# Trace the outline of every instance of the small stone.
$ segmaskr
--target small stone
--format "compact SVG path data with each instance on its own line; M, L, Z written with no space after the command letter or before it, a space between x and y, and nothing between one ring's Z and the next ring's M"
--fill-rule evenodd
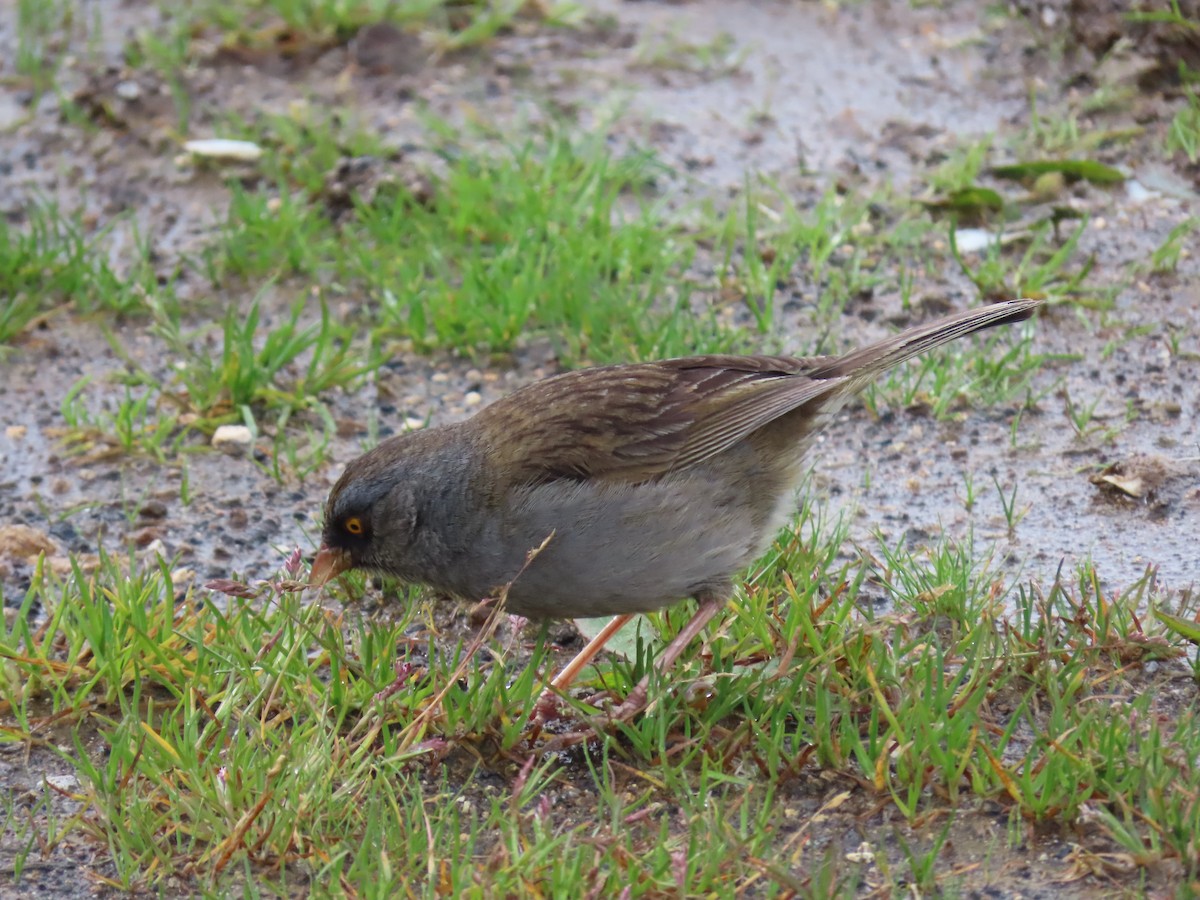
M464 396L464 404L468 407L473 407L479 405L482 401L482 397L480 393L476 391L469 391Z
M14 441L24 438L27 432L26 426L22 425L11 425L6 427L5 432L7 438Z
M218 427L212 438L211 443L214 448L224 453L235 456L245 454L253 444L253 436L251 430L243 425L224 425Z
M184 142L183 149L192 156L228 161L251 162L260 158L263 152L262 148L253 142L240 140L226 139L198 139Z
M49 556L57 552L57 545L47 534L27 525L18 524L0 526L0 558L25 560L43 553Z
M150 519L159 519L164 518L167 514L167 508L165 504L158 500L150 500L141 507L138 514L143 518Z
M139 553L140 559L153 562L159 559L168 559L170 556L164 543L160 538L155 537L147 544L143 548Z
M138 99L141 95L141 90L140 86L136 81L128 80L123 80L116 85L114 90L117 96L121 99L127 101L133 101Z
M65 579L73 576L76 568L88 575L100 567L100 560L97 554L82 553L70 557L58 555L47 558L46 564L51 572L58 577Z
M177 589L181 589L185 587L196 578L196 574L194 570L189 568L180 568L172 571L170 576L173 586Z
M339 418L335 420L337 436L344 438L350 438L362 433L366 430L365 426L356 419L348 418Z
M62 791L68 791L77 786L79 781L72 775L46 775L44 781L50 787Z
M135 546L142 547L146 547L158 540L161 544L161 535L157 529L153 528L145 528L132 537L132 542Z

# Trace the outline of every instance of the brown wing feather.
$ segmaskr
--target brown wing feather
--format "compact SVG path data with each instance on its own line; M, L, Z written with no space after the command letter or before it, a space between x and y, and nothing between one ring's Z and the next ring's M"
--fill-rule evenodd
M582 370L550 378L521 389L480 412L476 418L490 420L486 434L515 436L487 448L516 483L531 483L561 478L581 478L643 481L695 465L731 447L765 425L809 403L857 391L880 372L929 349L978 330L1028 318L1039 304L1037 300L1013 300L943 317L841 356L803 359L782 357L711 355Z
M821 383L801 376L819 361L776 357L702 356L633 365L597 368L568 373L538 382L498 401L477 415L490 420L489 434L521 434L521 439L490 448L516 473L516 482L536 482L559 478L601 478L637 482L696 464L726 449L766 423L827 391L844 379L836 378ZM519 443L524 450L519 458L510 449Z

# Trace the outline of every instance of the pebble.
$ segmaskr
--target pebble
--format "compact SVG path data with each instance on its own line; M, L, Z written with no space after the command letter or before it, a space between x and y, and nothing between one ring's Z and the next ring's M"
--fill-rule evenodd
M115 93L121 100L132 101L139 99L141 95L141 90L140 85L135 81L129 80L125 80L118 83L115 87Z
M243 425L224 425L217 428L210 443L214 448L230 455L240 455L245 453L253 443L253 436L249 428Z
M157 541L161 542L161 537L158 531L153 528L146 528L133 535L131 539L136 546L145 547Z
M46 775L44 779L47 786L62 791L68 791L74 788L79 784L74 775Z
M27 525L19 524L0 525L0 558L23 560L34 558L43 553L49 556L57 552L57 545L47 534Z
M149 500L139 509L139 515L144 518L151 519L157 519L164 518L167 514L167 508L164 503L158 500Z
M213 138L184 141L183 148L186 152L195 156L228 161L254 161L260 158L263 152L262 148L253 142L241 140Z
M172 571L170 576L173 586L178 590L186 587L188 584L196 579L196 573L193 569L187 568L180 568Z
M97 554L89 553L81 553L70 557L59 555L49 557L46 564L51 572L59 578L64 579L73 577L77 566L84 574L89 574L97 570L100 566L100 559Z
M164 543L161 538L155 537L151 541L143 546L138 555L143 561L156 562L160 558L168 560L170 556Z

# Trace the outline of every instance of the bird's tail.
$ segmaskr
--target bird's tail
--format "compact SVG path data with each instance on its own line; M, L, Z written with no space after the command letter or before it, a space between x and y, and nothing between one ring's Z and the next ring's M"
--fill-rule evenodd
M1015 299L950 315L850 352L839 357L825 359L807 374L814 379L848 378L857 386L873 380L876 375L930 349L955 340L977 331L1029 319L1042 301L1033 299Z

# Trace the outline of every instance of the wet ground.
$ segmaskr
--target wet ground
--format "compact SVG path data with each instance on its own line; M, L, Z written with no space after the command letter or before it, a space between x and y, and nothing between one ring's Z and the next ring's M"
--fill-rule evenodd
M1028 116L1026 78L1051 79L1054 59L1029 49L1034 36L961 7L948 16L886 4L841 11L794 3L686 4L612 3L600 8L618 22L592 32L539 32L500 40L494 51L415 63L403 83L448 118L485 111L500 121L536 114L550 100L577 110L625 109L613 130L620 140L647 142L685 173L681 190L721 195L759 171L802 194L832 178L920 189L912 178L957 139L1014 129ZM1116 589L1157 565L1161 586L1182 590L1195 581L1194 527L1200 479L1195 432L1200 295L1194 255L1184 255L1177 277L1142 276L1118 290L1112 315L1050 309L1035 328L1037 352L1080 354L1085 359L1048 364L1033 385L1046 394L1012 437L1002 416L970 415L948 426L906 410L875 423L860 411L848 412L814 455L821 485L856 516L855 537L866 541L876 528L892 541L906 528L974 534L1043 573L1091 555ZM377 387L336 402L347 423L330 465L299 484L277 485L253 462L200 454L188 458L192 505L181 506L180 470L103 451L68 457L60 445L62 397L83 376L99 388L125 367L109 343L152 372L167 372L160 345L136 321L112 326L52 314L4 360L1 517L48 534L55 554L95 552L99 534L113 546L158 544L203 578L274 571L277 548L310 547L312 518L341 464L357 453L380 384L411 417L446 421L469 413L463 397L476 392L484 403L553 367L533 354L497 368L446 359L399 359L380 373ZM117 110L122 128L83 130L64 125L49 98L5 136L0 205L17 222L29 197L46 196L112 230L114 269L138 233L151 241L163 264L201 246L229 197L217 174L180 169L168 142L169 106L161 102L124 103L112 95L119 80L95 61L65 73L67 84ZM1147 257L1196 207L1188 177L1151 155L1120 160L1136 181L1132 188L1074 188L1068 202L1094 216L1079 251L1094 260L1093 281L1102 288L1129 280L1129 263ZM220 58L195 75L195 132L204 132L205 110L272 107L326 93L346 64L344 48L307 61L238 66ZM359 76L352 89L369 119L398 145L420 133L409 103L395 100L394 76ZM796 310L770 340L793 353L812 348L804 307L819 288L798 271L781 308ZM896 297L877 296L845 321L841 346L880 336L897 323ZM1146 458L1161 473L1139 498L1088 481L1102 466ZM963 508L964 475L1017 487L1017 503L1028 511L1010 537L997 490L982 490L970 514ZM1077 408L1094 407L1094 423L1134 419L1110 440L1077 435L1066 417L1067 396ZM958 305L971 294L965 278L945 274L918 287L917 302ZM2 570L7 597L20 597L28 575L20 554L10 552ZM186 268L174 288L202 309L212 288ZM697 46L716 46L703 64L674 68L670 58ZM278 316L295 295L281 289L266 304ZM117 4L114 14L138 24L146 11ZM162 100L152 74L141 72L145 95ZM103 405L94 388L83 399Z
M793 196L815 196L830 182L922 192L922 174L963 138L1028 128L1030 85L1036 85L1047 110L1067 107L1096 57L1064 40L1061 17L991 18L977 3L925 10L888 2L843 8L797 2L697 0L683 4L597 0L593 8L610 20L578 30L521 29L480 50L437 58L418 46L385 47L386 65L344 76L350 50L341 46L297 60L231 58L216 52L192 73L193 129L200 135L219 110L283 109L291 102L353 103L397 147L422 140L411 98L417 96L450 121L485 116L501 124L560 110L588 125L613 116L613 142L651 146L680 173L671 187L685 197L727 198L753 172L767 174ZM993 550L997 563L1048 581L1060 565L1092 557L1108 589L1120 592L1155 566L1159 594L1168 602L1200 578L1200 254L1186 251L1173 275L1131 271L1197 210L1197 169L1158 152L1163 123L1151 116L1162 95L1148 87L1140 100L1101 124L1150 123L1141 142L1096 152L1132 178L1115 189L1075 184L1063 201L1093 216L1078 246L1098 289L1116 287L1110 312L1064 306L1045 310L1034 326L1034 348L1054 355L1032 381L1040 400L1012 432L1008 410L963 411L955 422L937 422L916 407L872 417L860 406L846 411L813 455L819 500L852 516L851 540L869 553L879 540L925 543L943 532ZM120 353L167 378L172 364L142 324L53 313L0 358L0 580L8 606L24 596L38 551L63 568L70 553L89 559L100 548L173 558L182 578L267 577L291 548L313 549L315 517L341 466L358 453L375 410L386 403L393 416L448 422L555 368L555 360L533 347L502 365L445 357L397 357L364 391L330 399L342 427L326 464L303 480L279 483L268 475L264 458L189 453L186 468L127 457L100 441L80 454L64 449L63 399L81 377L93 379L85 401L100 407L120 396L110 377L126 368ZM85 129L63 120L50 94L29 109L27 94L0 82L0 211L16 224L35 195L81 211L89 228L111 228L112 265L120 271L135 239L150 240L163 269L203 247L230 196L219 174L178 165L166 88L152 71L115 74L124 35L158 21L151 4L102 3L98 58L77 59L62 70L63 89L112 111L115 122ZM840 347L879 337L907 319L898 296L868 296L840 324ZM812 349L807 308L819 287L799 271L788 284L776 346L799 353ZM916 303L959 308L979 302L972 284L946 270L917 285ZM195 270L184 269L174 289L200 312L223 299ZM1095 408L1094 422L1123 427L1080 436L1068 421L1068 404ZM1010 529L993 478L1015 493L1021 521ZM266 295L267 315L282 315L296 293L292 284ZM15 53L13 18L0 14L0 58ZM982 486L970 511L963 500L965 476ZM119 84L137 82L137 101L122 99ZM17 779L31 770L6 762L6 772ZM381 435L402 425L383 416ZM1028 890L1017 876L1008 897Z

